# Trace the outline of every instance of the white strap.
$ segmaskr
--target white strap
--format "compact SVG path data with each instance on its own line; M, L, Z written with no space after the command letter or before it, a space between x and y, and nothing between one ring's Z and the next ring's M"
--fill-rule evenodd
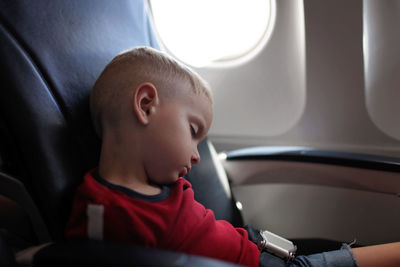
M87 231L89 240L90 239L97 240L103 240L103 222L104 206L102 205L92 204L88 204L87 209L88 223L88 227Z

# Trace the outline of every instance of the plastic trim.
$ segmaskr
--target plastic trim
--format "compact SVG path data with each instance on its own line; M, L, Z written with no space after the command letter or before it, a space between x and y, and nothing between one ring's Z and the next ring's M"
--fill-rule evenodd
M20 205L26 212L31 221L34 231L38 239L39 243L46 243L51 241L50 235L38 210L31 197L27 191L24 185L18 180L0 171L0 194L14 201Z
M227 161L250 160L276 160L317 163L343 166L366 169L396 172L400 172L400 158L389 157L373 155L342 152L325 150L321 150L303 147L277 147L262 146L258 147L254 147L241 149L225 152Z

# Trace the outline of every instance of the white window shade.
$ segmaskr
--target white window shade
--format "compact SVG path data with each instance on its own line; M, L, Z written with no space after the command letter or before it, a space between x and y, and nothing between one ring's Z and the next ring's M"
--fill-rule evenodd
M259 47L266 43L269 33L269 28L272 28L274 9L271 5L271 0L177 0L151 0L150 3L156 28L162 42L167 50L177 58L190 65L198 67L216 64L233 64L244 60L257 53Z

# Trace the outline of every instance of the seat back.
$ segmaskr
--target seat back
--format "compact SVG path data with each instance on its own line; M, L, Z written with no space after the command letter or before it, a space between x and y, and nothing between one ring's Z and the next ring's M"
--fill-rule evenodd
M99 152L99 142L93 131L89 114L88 99L92 85L106 64L119 52L137 45L157 46L143 1L110 1L106 0L94 1L62 1L28 0L8 1L0 1L0 52L2 59L1 72L2 87L0 93L0 106L2 120L12 142L18 158L18 173L39 207L51 234L56 238L62 235L74 190L80 182L85 171L96 166Z
M195 199L214 212L216 219L228 221L237 227L243 227L243 221L241 213L236 206L236 203L231 191L225 172L217 157L217 155L211 143L206 139L199 144L198 149L201 156L201 160L199 164L195 165L185 178L191 182L195 195Z
M18 177L27 187L41 213L53 239L62 238L66 222L69 215L74 190L81 181L85 172L96 166L99 154L99 141L93 130L89 112L89 93L96 79L107 63L120 52L135 46L150 46L159 48L152 29L145 1L139 0L120 1L98 0L72 0L68 1L60 0L18 0L12 1L0 0L0 53L2 60L0 66L0 74L2 83L0 93L0 124L3 160L13 164L4 164L11 167L6 171ZM211 191L200 192L201 188L195 194L206 196ZM225 198L226 203L232 204L230 198ZM217 187L210 190L223 190Z

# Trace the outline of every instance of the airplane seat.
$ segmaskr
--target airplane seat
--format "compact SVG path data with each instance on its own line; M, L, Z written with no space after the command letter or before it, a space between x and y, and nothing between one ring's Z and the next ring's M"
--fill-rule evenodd
M7 267L16 266L15 257L14 259L13 253L10 247L3 236L0 233L0 266Z
M201 142L198 147L199 154L201 155L201 160L199 164L194 165L190 172L185 177L192 185L195 195L195 199L209 209L213 210L216 219L229 221L233 225L236 227L243 227L244 222L241 213L237 207L235 199L229 186L229 183L224 170L220 174L219 169L223 169L222 165L217 166L221 164L217 158L217 155L211 143L207 138Z
M81 183L84 173L96 166L99 154L99 142L92 127L89 111L89 96L92 85L107 63L120 52L135 46L149 46L160 48L153 32L145 1L138 0L122 1L110 1L106 0L86 1L74 0L70 1L22 0L11 1L0 0L0 54L2 58L0 65L2 85L0 92L0 150L1 156L7 164L2 164L0 180L5 186L0 187L0 194L7 194L15 197L14 201L28 208L32 214L35 206L39 211L29 218L43 218L43 222L32 223L37 225L39 240L46 240L56 242L64 242L64 230L69 214L75 189ZM221 197L222 184L214 181L211 187L205 186L214 179L213 165L207 166L211 161L207 159L211 155L205 141L201 149L202 162L194 168L190 177L197 197L205 200L207 196L214 197L219 201L209 201L205 204L209 209L215 207L216 217L241 224L241 217L230 197ZM197 266L198 257L175 255L172 261L179 265L190 262ZM140 254L148 256L148 261L154 260L154 255L159 252L154 250ZM43 249L49 254L55 255L54 250L60 247L51 245ZM98 258L110 253L111 249L106 249L107 253L91 253ZM195 178L206 172L208 176L204 179ZM46 261L45 251L40 259ZM74 264L79 263L78 255ZM28 205L30 197L34 200ZM209 262L217 266L221 266L214 262ZM58 260L53 257L53 263Z

